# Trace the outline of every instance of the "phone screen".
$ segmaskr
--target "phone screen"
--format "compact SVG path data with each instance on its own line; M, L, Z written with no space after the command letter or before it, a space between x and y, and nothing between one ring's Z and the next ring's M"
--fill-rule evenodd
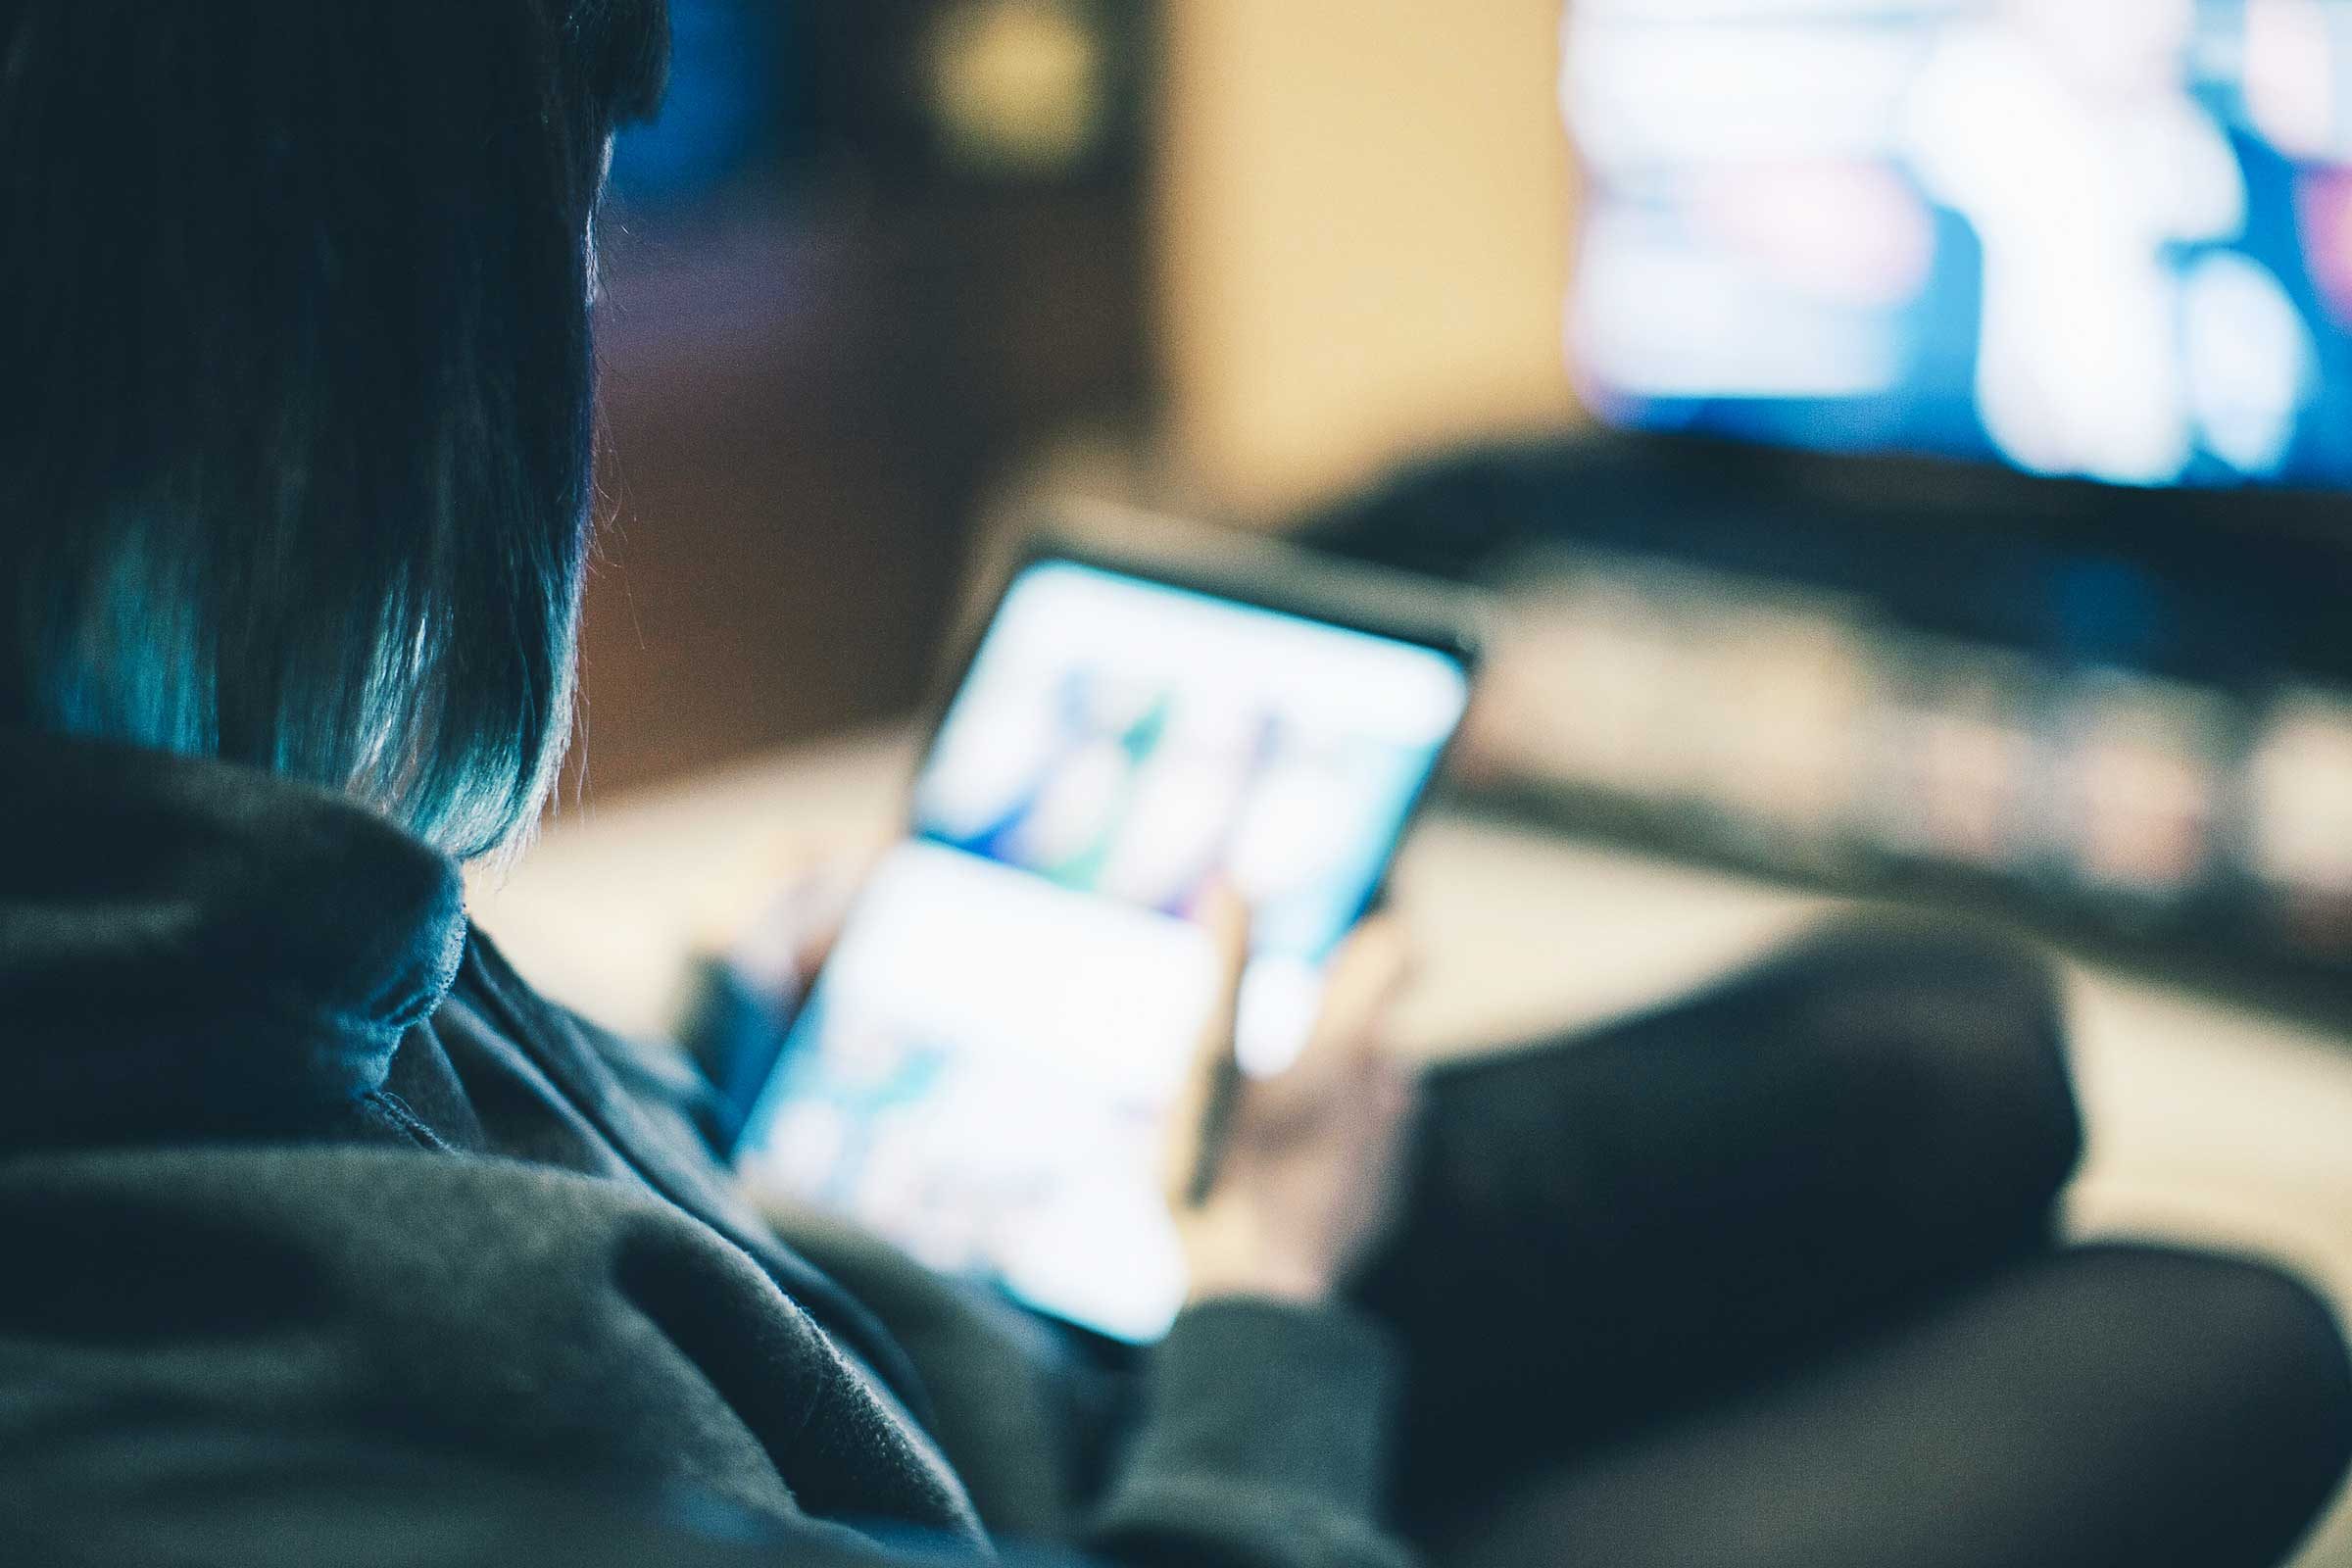
M1237 1050L1246 1071L1278 1072L1303 1046L1319 1004L1324 963L1374 896L1411 812L1467 706L1471 673L1456 652L1239 602L1073 561L1047 560L1020 572L1000 604L915 781L911 836L887 856L853 912L748 1121L737 1158L753 1185L844 1214L941 1269L988 1276L1036 1306L1116 1337L1144 1341L1165 1331L1183 1298L1182 1262L1159 1196L1161 1133L1216 992L1215 955L1195 918L1210 886L1228 880L1254 907L1253 954L1241 996Z

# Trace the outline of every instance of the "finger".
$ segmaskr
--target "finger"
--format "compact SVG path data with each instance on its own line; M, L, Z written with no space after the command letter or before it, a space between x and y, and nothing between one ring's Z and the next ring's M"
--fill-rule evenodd
M1194 1207L1206 1199L1240 1084L1235 1039L1241 989L1250 956L1251 920L1247 904L1229 888L1221 885L1209 894L1203 919L1215 956L1215 983L1196 1045L1193 1060L1173 1114L1165 1178L1171 1201Z
M780 997L803 992L836 943L855 897L888 845L879 839L800 834L740 855L732 873L733 893L711 905L710 931L702 946L721 957L758 990Z
M1384 1047L1386 1018L1412 978L1412 946L1399 921L1384 914L1363 920L1343 946L1331 965L1320 1013L1298 1066L1306 1077L1320 1081L1352 1068Z
M835 845L824 862L813 870L800 905L806 916L795 961L800 981L805 987L831 957L858 896L895 841L877 835L869 839Z
M1408 940L1395 919L1381 915L1363 920L1334 956L1327 971L1322 1002L1315 1022L1296 1062L1286 1071L1264 1083L1259 1107L1267 1117L1314 1116L1335 1101L1368 1108L1376 1097L1368 1079L1381 1069L1387 1054L1387 1017L1410 978L1412 966Z
M1375 1126L1385 1131L1408 1124L1417 1118L1422 1099L1422 1073L1417 1065L1408 1063L1384 1051L1372 1057L1368 1067L1371 1077L1366 1098Z

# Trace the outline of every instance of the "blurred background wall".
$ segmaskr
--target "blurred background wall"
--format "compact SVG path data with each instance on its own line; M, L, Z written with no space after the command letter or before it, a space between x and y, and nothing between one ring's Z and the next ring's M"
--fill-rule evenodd
M1131 424L1156 381L1147 350L1143 197L1152 31L1148 11L1053 3L984 5L935 0L676 0L672 94L658 123L623 136L604 241L605 545L590 584L584 633L583 738L569 794L606 795L789 741L905 710L920 692L962 563L976 504L1013 461L1083 411Z
M1169 5L1152 232L1167 387L1167 436L1175 461L1217 503L1259 517L1277 516L1367 479L1390 462L1469 436L1555 427L1576 417L1560 352L1572 172L1555 103L1560 7L1555 0L1175 0Z
M1471 435L1556 426L1575 417L1558 352L1571 174L1555 106L1557 0L677 0L673 94L659 124L624 137L605 242L606 529L585 621L583 739L569 795L603 796L912 708L938 656L980 516L1046 466L1075 484L1269 523L1372 474L1391 459Z

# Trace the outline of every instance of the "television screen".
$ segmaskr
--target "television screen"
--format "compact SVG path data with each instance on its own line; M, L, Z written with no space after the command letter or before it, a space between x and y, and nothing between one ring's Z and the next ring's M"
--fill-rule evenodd
M2352 6L2337 0L1576 0L1567 13L1563 106L1587 172L1579 277L1568 319L1569 354L1592 406L1610 422L1845 452L1890 451L1996 462L2030 472L2131 485L2352 487Z

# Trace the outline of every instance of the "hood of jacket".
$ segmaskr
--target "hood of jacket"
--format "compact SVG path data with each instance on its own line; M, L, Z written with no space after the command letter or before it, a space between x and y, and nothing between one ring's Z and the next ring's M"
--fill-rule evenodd
M382 1086L402 1034L438 1007L463 959L466 935L462 884L452 861L350 799L233 765L0 727L0 1064L12 1091L0 1099L0 1151L298 1131Z

